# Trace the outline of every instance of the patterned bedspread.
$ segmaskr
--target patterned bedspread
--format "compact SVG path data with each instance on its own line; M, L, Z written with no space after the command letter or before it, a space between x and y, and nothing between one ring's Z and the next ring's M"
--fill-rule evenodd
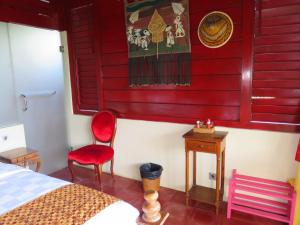
M70 184L70 183L65 181L53 178L39 173L35 173L30 170L25 169L15 165L0 163L0 216L9 211L13 209L47 193L63 186Z
M75 184L71 184L60 188L44 195L34 200L11 211L0 217L0 224L11 225L51 225L55 224L70 225L81 225L83 224L102 210L118 200L117 198L84 186Z
M80 193L83 190L88 190L81 186L78 188L69 182L51 177L25 169L15 165L5 164L0 162L0 225L12 224L12 219L17 220L16 215L22 215L22 219L19 221L15 221L15 224L37 225L41 224L45 225L49 224L54 225L66 224L103 225L136 225L136 220L139 215L139 211L135 208L126 202L121 200L116 201L116 198L104 194L104 199L108 198L108 201L103 205L108 205L111 201L114 202L101 211L102 206L98 208L100 212L85 222L82 222L92 215L96 209L89 205L92 204L97 206L98 202L94 202L95 197L88 199L84 194ZM59 200L60 203L53 204L55 212L50 210L40 211L40 207L33 207L32 203L39 199L45 199L47 198ZM70 220L57 222L52 220L54 218L46 219L46 217L53 215L56 211L57 215L61 213L65 216L72 211L72 216ZM73 193L69 195L65 193L76 187L77 193L74 200L70 197ZM54 192L55 194L55 190L60 190L59 193L56 193L56 197L46 197L47 193ZM82 211L77 208L80 204L80 208L92 210L90 211ZM82 196L87 200L87 203L81 202ZM26 209L19 210L24 206L29 204ZM72 220L76 217L77 222L73 224ZM103 197L101 194L99 201L103 201ZM39 218L41 222L37 223L36 218ZM34 215L26 216L29 212ZM98 196L102 192L96 191ZM49 207L46 204L41 208ZM35 221L30 223L28 219ZM26 222L22 221L26 218ZM66 199L61 201L64 197ZM68 209L62 209L66 207ZM41 204L42 202L37 203Z

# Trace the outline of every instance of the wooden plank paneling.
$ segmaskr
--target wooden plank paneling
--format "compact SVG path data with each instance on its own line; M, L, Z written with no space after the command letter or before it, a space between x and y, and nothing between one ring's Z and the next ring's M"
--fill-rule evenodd
M277 114L266 113L254 113L252 117L253 120L256 121L261 121L277 123L287 123L294 124L298 126L299 126L300 122L300 116L298 115Z
M112 102L133 102L156 103L184 104L197 105L208 105L231 106L239 106L240 100L240 91L234 91L230 92L226 91L187 91L165 90L144 90L142 95L140 90L110 90L104 92L104 97L105 101ZM173 97L176 96L176 98Z
M238 121L239 117L240 95L243 39L242 32L242 19L244 15L242 8L242 1L225 0L213 3L207 0L190 0L190 25L192 49L192 71L191 86L181 86L169 85L137 87L129 87L128 82L128 60L127 45L125 31L124 10L122 2L113 2L109 3L105 1L101 1L101 13L105 19L101 28L103 30L101 38L102 62L103 83L104 95L104 108L116 110L122 117L135 118L154 118L157 120L178 121L178 118L212 118L216 120ZM210 49L202 45L199 40L197 34L197 30L199 22L205 14L216 9L227 12L232 18L235 26L234 33L230 41L226 45L221 48L215 49ZM118 13L115 12L111 14L106 11L107 7L113 7Z
M95 46L95 34L94 29L95 21L93 13L93 7L92 0L88 2L82 2L81 6L78 1L75 6L70 8L68 16L69 22L68 36L69 44L70 67L73 97L74 112L79 113L92 110L95 111L99 109L98 99L99 90L97 74L97 58Z
M286 0L282 1L274 0L262 0L261 7L263 9L277 8L280 7L284 6L298 4L296 3L300 4L300 0Z
M287 80L292 79L296 79L296 80L300 78L300 71L257 71L253 73L253 79L256 80L272 80L276 79L276 80L285 78L283 79Z
M266 87L273 88L286 88L290 89L297 88L295 89L300 88L300 79L294 80L276 79L278 80L254 80L253 83L253 87L256 88L262 88Z
M252 101L254 105L271 105L288 106L299 106L300 104L300 98L284 98L276 97L278 98L270 99L253 99L253 101Z
M280 61L299 61L300 59L300 52L288 52L286 53L266 53L256 54L255 57L255 61L258 62L269 62Z
M255 105L254 104L253 109L256 113L262 113L279 114L297 115L300 115L300 108L297 106L288 106L268 105Z
M116 111L122 114L144 115L149 116L179 117L183 117L187 116L187 111L190 118L210 118L214 120L218 120L231 121L238 120L239 116L239 107L211 106L188 105L178 104L166 104L144 103L135 103L113 102L105 102L106 108Z
M293 15L277 16L278 17L262 18L261 20L261 24L263 27L266 26L279 26L286 25L295 24L299 23L300 19L300 14L291 14Z
M257 10L261 10L256 18L258 26L256 30L257 34L255 38L253 83L252 84L253 88L252 92L253 96L252 103L252 120L262 122L275 123L285 123L294 124L299 127L300 119L300 63L299 65L300 57L300 0L294 0L281 1L271 0L261 0L261 8L257 7Z
M155 85L147 87L129 87L128 79L127 77L121 78L108 78L104 80L103 88L106 90L125 89L129 90L135 89L137 90L150 89L161 90L159 89L168 90L174 90L172 89L189 91L194 90L226 90L230 91L235 90L240 90L240 76L227 77L229 76L203 76L199 77L194 76L190 86L184 86L166 85L161 87L160 85Z
M300 96L300 88L298 89L292 89L274 88L254 88L253 91L253 96L257 96L266 97L266 96L278 98L299 98Z
M21 1L17 0L1 0L0 5L0 21L5 22L9 22L16 23L38 27L58 30L62 30L65 28L64 13L64 6L65 6L63 2L54 0L50 0L49 3L38 0L25 0Z
M99 17L93 25L97 32L96 37L90 27L89 15L85 14L81 18L76 15L76 10L83 4L91 4L90 0L74 0L70 2L71 16L73 20L73 36L71 40L74 46L80 77L79 95L73 94L73 99L80 96L80 106L88 110L95 110L98 106L99 100L104 108L114 110L123 118L192 123L196 120L210 118L216 121L220 124L247 128L270 129L292 131L300 131L299 126L291 127L290 124L299 123L300 83L300 0L256 0L260 4L254 16L253 0L227 0L221 1L199 0L190 0L190 28L192 56L192 67L191 86L160 85L156 86L128 87L128 59L126 33L123 1L96 1L95 9ZM229 14L233 20L234 26L234 31L230 41L220 48L210 49L201 44L197 35L198 24L205 14L215 10L223 11ZM253 39L252 23L255 17L255 39ZM101 70L96 68L101 61ZM96 52L99 47L101 55ZM253 74L248 74L253 68ZM102 79L98 80L101 73Z
M262 45L256 45L254 49L255 53L272 53L285 52L289 52L300 51L300 47L299 43L286 43L284 44Z

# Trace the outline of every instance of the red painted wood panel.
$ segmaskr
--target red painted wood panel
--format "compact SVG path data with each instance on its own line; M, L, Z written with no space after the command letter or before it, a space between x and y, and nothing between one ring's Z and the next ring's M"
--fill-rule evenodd
M281 53L266 53L256 54L255 57L255 61L258 62L269 62L280 61L278 62L285 61L299 61L300 59L300 50L299 52L295 52Z
M23 1L15 0L2 0L0 6L0 21L5 22L9 22L16 23L50 29L62 30L65 28L64 11L65 3L62 1L50 0L49 3L38 0L21 0Z
M288 106L268 105L255 105L254 104L253 109L256 113L265 113L276 114L293 115L300 115L300 108L297 106Z
M128 85L128 59L125 24L124 17L124 7L122 2L112 1L113 2L102 1L100 5L100 11L103 16L101 41L103 84L105 102L104 103L105 108L111 109L120 113L122 117L139 119L145 117L157 120L176 121L180 118L190 122L198 118L204 119L209 117L221 121L239 121L240 91L241 82L242 52L243 38L242 33L243 19L242 1L225 0L212 3L211 1L205 0L190 0L190 23L192 50L192 82L191 86L185 87L170 85L139 87L130 88ZM230 15L234 22L235 27L233 37L224 47L217 49L210 49L202 45L199 40L197 34L198 25L203 16L213 10L222 10ZM112 13L105 10L109 7L115 9Z
M261 19L261 23L262 27L266 26L277 26L286 25L295 24L299 23L300 18L300 14L291 14L293 15L277 16L278 17L263 18Z
M272 61L274 62L259 62L255 63L254 68L255 71L288 71L286 70L296 71L300 70L300 66L299 62L295 61L288 61L282 62L284 61L276 62Z
M300 38L298 34L297 33L293 33L293 34L274 35L270 35L261 36L255 39L255 44L258 45L270 45L274 44L285 43L300 42Z
M281 44L265 45L259 46L261 45L255 46L254 51L255 49L255 53L270 53L287 52L300 51L300 47L299 43L284 43L286 44Z
M261 12L262 16L262 17L266 18L271 17L283 16L285 15L296 14L300 13L300 3L296 4L289 4L282 6L277 6L275 7L273 6L269 8L263 8Z
M256 88L262 88L266 87L273 88L286 88L290 89L297 88L295 89L300 88L300 79L295 80L291 80L280 79L276 80L254 80L253 83L253 87Z
M103 86L104 90L126 89L129 90L139 90L150 89L161 90L159 89L166 90L174 90L172 89L189 91L192 90L226 90L230 91L235 90L240 90L240 76L227 77L229 76L203 76L199 77L193 76L190 86L181 86L169 85L165 85L161 87L160 85L155 85L147 87L134 87L130 88L128 82L128 77L120 78L108 78L104 79L104 83ZM140 92L144 94L146 93Z
M266 121L276 123L283 123L298 124L299 127L300 121L300 116L298 115L277 114L265 113L254 113L252 117L253 121ZM297 129L299 129L298 127Z
M263 35L269 35L284 34L288 34L300 32L300 26L290 25L284 25L284 26L266 27L261 27L260 32Z
M264 97L268 96L278 98L299 98L300 96L300 88L298 89L292 89L274 88L254 88L253 91L253 96L260 96Z
M274 0L262 0L261 3L262 1L261 5L262 9L267 8L265 9L274 8L290 5L291 5L295 4L300 3L300 0L286 0L282 1Z
M76 15L71 14L75 25L72 38L79 61L78 71L80 72L80 95L83 99L82 106L91 109L98 106L96 96L105 109L110 109L119 113L119 117L124 118L189 123L193 123L198 119L212 118L218 125L248 128L269 129L291 131L300 131L299 126L291 126L290 124L299 123L300 81L300 69L299 65L300 55L299 23L300 19L300 0L258 0L259 6L255 18L250 11L254 9L253 1L249 0L227 0L221 1L199 0L190 0L190 26L192 49L192 69L191 86L182 87L173 85L134 87L128 87L128 64L126 33L124 17L124 6L122 1L97 1L95 8L98 17L94 26L98 33L90 38L87 34L92 35L87 21L78 19ZM232 17L234 24L234 32L232 38L225 46L215 49L210 49L203 46L198 39L197 32L198 24L204 15L215 10L224 11ZM72 7L79 7L82 3L87 4L89 0L75 0L70 2ZM251 93L254 96L271 97L271 99L251 99ZM256 35L254 41L252 30L254 19L256 25L255 29ZM98 58L95 46L99 47L101 54ZM99 75L97 66L101 61L101 69ZM253 46L253 68L252 67L252 44ZM248 72L253 69L252 77Z
M253 79L256 80L260 80L260 79L264 80L281 79L283 78L287 80L290 79L299 79L300 77L300 71L257 71L253 73Z
M256 30L257 34L255 38L253 77L253 88L252 92L254 99L252 99L252 120L259 122L279 123L286 123L293 124L299 131L300 116L300 59L300 0L279 1L271 0L261 0L261 9L257 7L259 11L256 18L259 27ZM267 97L267 99L257 99L257 97Z
M271 105L288 106L299 106L300 104L300 98L291 98L285 99L287 98L283 98L277 97L279 98L269 99L253 99L253 101L252 101L254 105Z
M138 102L161 103L178 104L201 105L208 105L231 106L239 106L240 98L240 92L238 91L184 91L168 90L170 91L160 90L144 90L142 95L140 90L110 90L108 91L104 91L104 97L105 101L110 102L126 102L128 101L137 103ZM204 95L208 97L205 98L201 97ZM176 98L173 97L176 96Z
M187 117L187 111L189 114L188 118L202 118L200 119L210 118L214 120L223 120L225 121L238 120L239 116L239 107L221 106L204 106L196 105L174 104L164 104L146 103L142 103L112 102L104 102L107 109L114 110L121 114L132 114L138 116L138 115L149 116L154 116L159 117L159 116L180 118Z
M93 1L91 0L90 1L78 2L69 3L68 18L69 24L67 32L68 32L68 39L71 77L73 101L73 109L75 113L88 113L91 111L97 111L99 108L99 91L97 65L98 57L96 53L95 41L95 33L94 29L95 23Z

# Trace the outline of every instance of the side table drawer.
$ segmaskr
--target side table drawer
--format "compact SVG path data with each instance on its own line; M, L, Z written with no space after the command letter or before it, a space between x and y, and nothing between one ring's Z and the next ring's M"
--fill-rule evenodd
M11 162L14 163L22 163L29 160L34 159L38 158L37 157L37 155L35 154L28 154L30 155L23 156L16 158Z
M197 151L212 153L215 153L216 151L216 147L215 143L204 142L192 140L186 140L186 145L187 149Z

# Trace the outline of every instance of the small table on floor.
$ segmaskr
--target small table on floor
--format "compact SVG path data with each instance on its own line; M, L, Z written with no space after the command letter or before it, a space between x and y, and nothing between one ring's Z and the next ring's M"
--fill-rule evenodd
M38 151L25 148L18 148L10 150L4 152L0 152L0 161L6 163L14 164L19 165L25 167L27 166L29 162L33 162L36 164L36 168L35 171L38 172L40 168L40 164L41 164L39 156Z
M191 130L182 136L185 138L186 166L186 204L188 205L190 199L209 204L215 205L216 209L216 213L218 213L220 203L223 199L224 189L224 183L225 161L225 151L226 139L227 132L221 132L217 131L212 134L205 134L193 132L193 130ZM198 152L210 153L216 155L216 188L209 188L197 185L196 182L196 153ZM191 189L189 187L189 154L191 150L193 153L193 185Z

